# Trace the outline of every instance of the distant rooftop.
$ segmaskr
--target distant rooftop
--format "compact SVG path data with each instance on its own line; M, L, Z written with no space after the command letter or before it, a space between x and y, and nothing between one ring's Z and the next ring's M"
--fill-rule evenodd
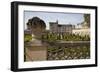
M66 24L62 24L60 24L59 25L58 20L55 22L48 22L52 25L53 24L58 24L58 26L66 26L66 25ZM68 26L72 26L72 24L68 24L67 25L70 25Z

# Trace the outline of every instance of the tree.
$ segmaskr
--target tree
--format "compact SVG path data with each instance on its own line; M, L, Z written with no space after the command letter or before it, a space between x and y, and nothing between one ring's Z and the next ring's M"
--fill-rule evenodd
M84 22L86 22L86 26L90 27L90 14L84 14Z

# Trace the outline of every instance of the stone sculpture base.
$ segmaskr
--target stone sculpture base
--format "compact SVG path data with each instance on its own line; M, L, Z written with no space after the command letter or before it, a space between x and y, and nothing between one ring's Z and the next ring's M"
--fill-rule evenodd
M45 46L30 46L26 48L25 49L26 59L26 63L28 61L42 61L47 59L47 47Z

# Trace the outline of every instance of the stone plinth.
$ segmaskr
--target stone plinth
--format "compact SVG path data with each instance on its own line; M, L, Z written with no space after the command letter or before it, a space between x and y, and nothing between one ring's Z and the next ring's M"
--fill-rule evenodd
M33 42L35 41L31 42L26 46L25 51L26 57L26 61L40 61L47 60L47 48L44 44L40 43L39 42L39 41ZM37 45L36 42L38 42Z

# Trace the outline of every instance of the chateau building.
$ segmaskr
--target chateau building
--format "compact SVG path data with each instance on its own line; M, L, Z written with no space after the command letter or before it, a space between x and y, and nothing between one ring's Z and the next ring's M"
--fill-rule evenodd
M69 33L76 34L84 36L85 35L90 35L90 28L86 26L86 23L85 22L78 24L75 26L76 25L66 24L59 24L57 20L56 22L49 22L50 26L50 32L57 33Z
M72 29L74 28L74 25L68 24L59 24L57 20L56 22L49 22L50 26L50 32L57 33L72 33Z

